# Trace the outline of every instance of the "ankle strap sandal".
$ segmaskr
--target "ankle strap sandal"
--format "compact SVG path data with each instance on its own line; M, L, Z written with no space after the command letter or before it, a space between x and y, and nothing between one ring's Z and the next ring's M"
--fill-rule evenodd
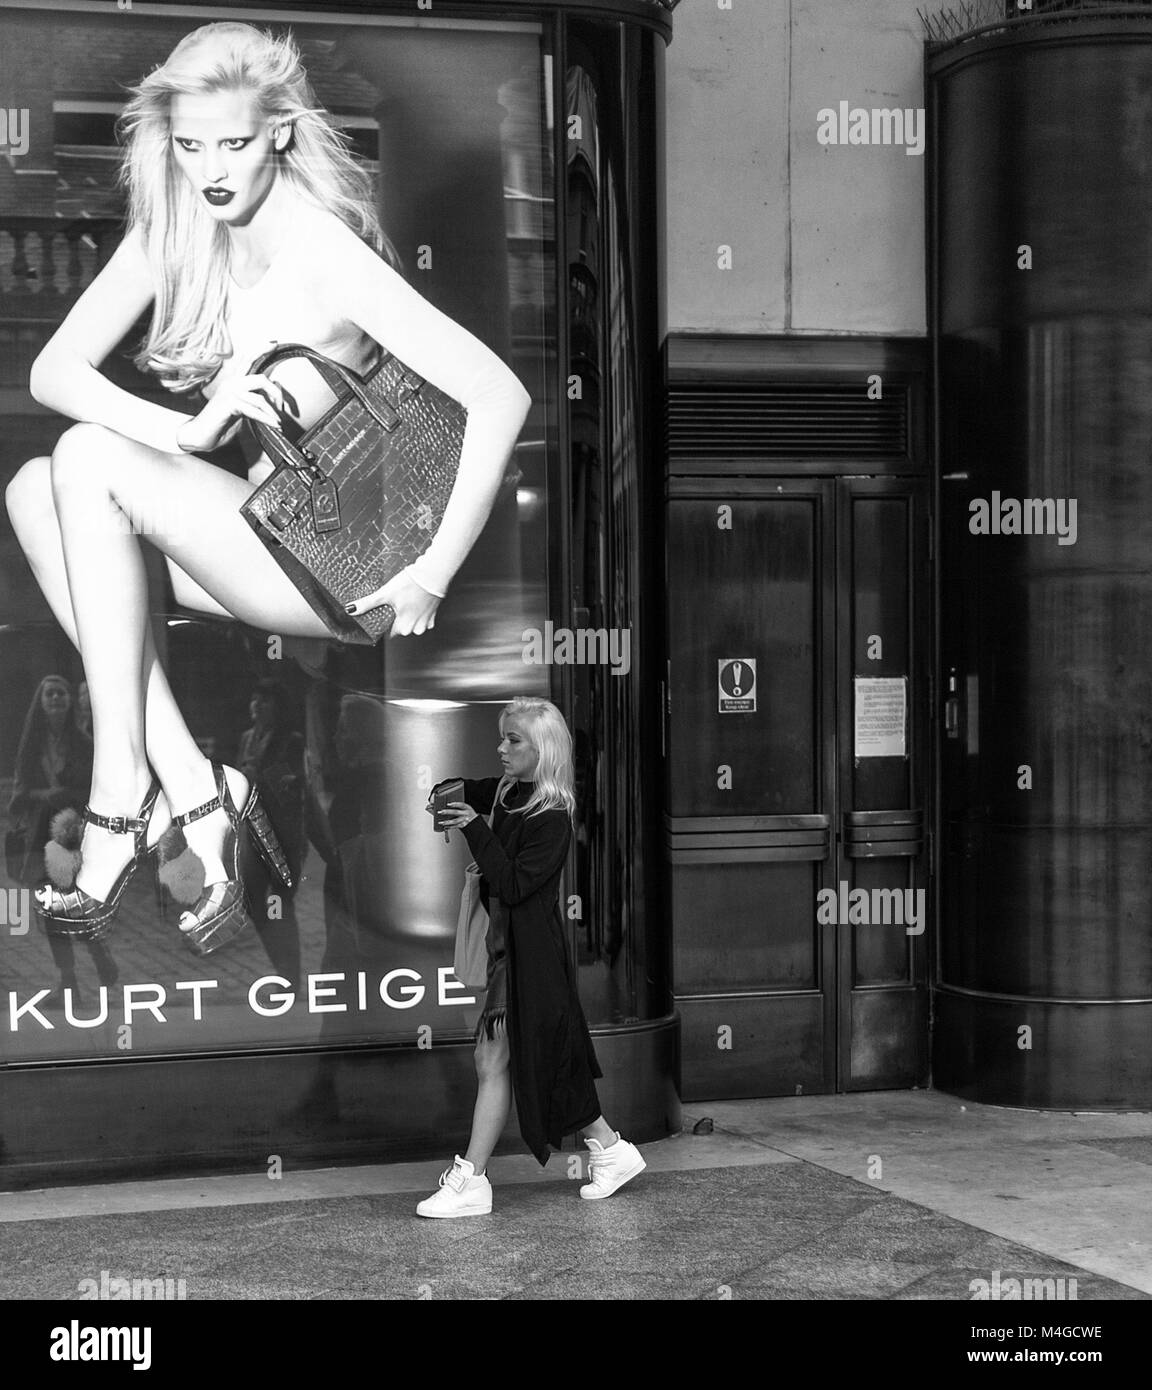
M136 816L105 816L85 806L82 816L83 825L91 824L115 834L132 834L134 838L133 855L115 881L106 899L98 899L77 887L62 891L47 883L34 893L35 908L50 934L92 941L106 935L114 921L124 893L136 872L156 847L147 847L147 834L160 789L158 781L154 778Z
M250 921L246 891L240 872L240 831L246 827L254 845L277 881L288 891L294 885L283 848L272 826L254 783L250 783L249 792L243 810L238 812L229 787L224 766L213 764L217 795L190 811L173 818L183 828L221 809L229 819L220 855L229 875L224 881L206 885L195 905L181 915L179 927L186 943L195 954L204 956L218 949L239 934Z

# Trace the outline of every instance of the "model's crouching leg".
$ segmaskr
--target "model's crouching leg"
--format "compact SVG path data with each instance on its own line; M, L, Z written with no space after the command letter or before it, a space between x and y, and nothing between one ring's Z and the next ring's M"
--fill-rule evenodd
M112 487L122 453L142 447L103 426L79 423L64 432L53 452L51 466L52 495L58 523L78 645L83 658L93 715L94 757L91 805L107 814L132 815L151 783L144 738L144 658L148 619L146 574L140 543L125 512L115 502Z
M15 475L6 488L5 502L13 529L39 587L66 636L78 649L80 645L70 592L60 522L53 493L53 458L43 455L27 462ZM190 778L206 760L189 734L159 660L150 628L146 627L144 660L145 678L144 719L147 760L163 781L173 782L173 768ZM88 427L75 433L68 431L68 441L57 452L57 476L62 476L75 460L78 470L86 467L86 439L95 427ZM107 497L107 506L101 509L107 526L127 535L132 520ZM162 795L153 817L157 833L171 820L168 805Z
M18 542L47 601L71 640L75 641L75 631L57 519L52 494L50 456L40 456L30 460L19 469L8 484L5 493L6 509Z
M239 508L252 486L195 456L167 453L97 425L81 424L65 432L51 458L52 495L58 521L78 642L84 660L92 703L95 752L92 795L111 807L131 799L122 783L139 767L152 766L164 790L166 808L179 813L185 840L203 864L205 889L193 910L180 919L187 942L202 954L222 944L221 927L244 926L238 849L240 828L246 828L277 866L279 845L240 771L214 768L193 740L170 695L153 648L141 537L146 539L227 612L276 632L311 636L327 630L242 519ZM152 709L154 688L165 696Z
M72 644L80 647L70 595L61 533L52 488L52 460L47 455L30 460L17 472L6 489L6 505L15 534L39 586L56 619ZM155 768L181 749L184 724L161 666L149 631L146 642L145 730L149 761ZM199 753L190 738L189 756ZM122 513L119 524L122 529L128 524Z
M94 745L92 786L74 889L62 893L46 888L37 894L38 908L58 929L93 939L108 930L127 882L164 825L153 814L159 791L147 762L144 743L144 693L145 575L138 542L111 501L105 466L130 443L113 432L94 425L77 425L63 433L48 467L49 496L42 487L43 465L36 460L23 471L10 501L24 531L34 571L58 617L81 651L92 706ZM61 560L53 550L59 545L67 594L60 586Z

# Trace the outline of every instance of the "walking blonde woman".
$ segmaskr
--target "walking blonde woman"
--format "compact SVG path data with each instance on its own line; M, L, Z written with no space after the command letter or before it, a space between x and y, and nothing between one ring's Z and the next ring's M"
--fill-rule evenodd
M313 423L328 398L309 368L297 362L275 381L246 369L272 343L301 342L363 373L383 347L466 406L467 425L457 481L439 531L421 560L352 606L357 613L390 603L396 614L393 635L423 634L486 521L530 402L518 380L489 349L421 298L390 265L368 182L318 108L293 43L240 23L215 23L191 32L136 89L123 117L129 220L124 240L34 362L29 388L39 402L74 420L50 455L26 463L7 490L14 529L48 602L82 655L93 711L94 764L80 868L72 891L40 890L37 905L50 930L92 939L108 931L128 880L173 818L205 866L205 892L179 923L189 945L204 954L245 925L236 840L245 827L287 884L287 864L248 777L205 759L184 722L157 658L149 623L142 539L165 554L177 599L191 609L238 619L277 634L328 637L327 630L244 521L238 509L272 466L249 451L247 479L216 465L247 419L293 430ZM157 405L118 388L99 369L104 360L149 305L152 321L136 361L170 388L180 409Z
M481 898L489 912L487 993L476 1031L475 1062L479 1086L468 1148L441 1177L439 1190L416 1207L419 1216L447 1218L489 1214L493 1195L485 1167L508 1118L513 1093L522 1137L542 1165L567 1133L583 1132L589 1149L589 1182L579 1189L583 1199L604 1199L647 1166L638 1149L613 1130L602 1116L594 1080L601 1074L577 992L559 905L560 878L570 843L574 798L571 736L560 711L545 699L520 696L512 700L499 717L501 778L464 781L464 801L450 804L441 823L462 831L482 875ZM483 817L492 811L491 827Z

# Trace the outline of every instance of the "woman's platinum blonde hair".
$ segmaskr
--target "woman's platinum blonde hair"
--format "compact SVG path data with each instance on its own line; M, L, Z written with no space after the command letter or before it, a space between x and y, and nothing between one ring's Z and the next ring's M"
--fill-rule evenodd
M287 148L277 154L278 172L300 196L334 214L395 267L398 260L380 225L369 177L350 154L345 136L333 128L314 96L291 35L279 37L239 22L219 22L200 27L180 41L165 62L141 81L122 114L119 126L125 154L120 174L128 196L129 226L140 230L157 291L150 328L135 361L139 368L156 373L171 390L186 391L207 384L231 352L225 321L230 245L228 230L210 216L173 157L170 108L176 94L247 93L260 115L292 128Z
M500 715L501 733L507 716L515 717L523 727L538 755L538 763L533 777L534 787L532 795L520 810L523 814L532 814L551 809L563 809L571 818L575 812L574 777L571 735L561 712L554 704L540 697L515 696ZM497 798L503 806L506 792L515 785L517 779L504 775L497 790Z

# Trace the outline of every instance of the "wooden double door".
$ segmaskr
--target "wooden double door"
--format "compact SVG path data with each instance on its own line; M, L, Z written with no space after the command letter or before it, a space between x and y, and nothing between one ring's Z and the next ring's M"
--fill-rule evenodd
M926 480L913 477L673 478L668 483L668 638L665 711L666 841L671 889L674 994L682 1025L682 1085L685 1100L913 1086L926 1082L928 1065L928 946L933 930L929 867L930 547Z

